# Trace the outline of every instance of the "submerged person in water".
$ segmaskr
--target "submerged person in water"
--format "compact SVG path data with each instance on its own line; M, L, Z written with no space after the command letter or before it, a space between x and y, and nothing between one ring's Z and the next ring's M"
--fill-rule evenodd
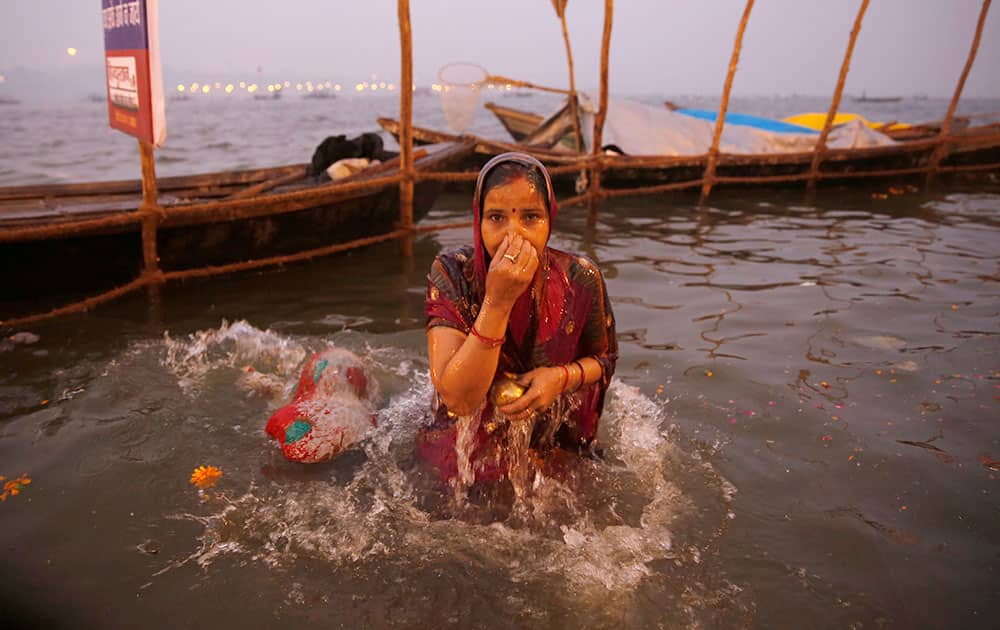
M530 436L530 446L538 455L555 447L576 451L593 449L598 423L617 358L614 318L602 274L590 259L547 247L557 209L550 177L542 164L529 155L508 152L489 161L480 172L473 201L473 244L437 256L429 274L425 305L430 369L435 392L432 425L420 433L419 450L445 480L461 477L465 482L497 480L509 474L514 436Z

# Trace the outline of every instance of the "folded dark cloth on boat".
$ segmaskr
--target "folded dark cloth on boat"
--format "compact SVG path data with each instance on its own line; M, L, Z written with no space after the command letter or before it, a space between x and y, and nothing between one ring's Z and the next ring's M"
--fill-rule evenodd
M376 133L367 132L348 140L344 134L326 137L317 147L312 157L310 168L310 175L315 176L323 174L329 166L340 160L347 158L364 158L383 161L395 155L384 151L382 137Z

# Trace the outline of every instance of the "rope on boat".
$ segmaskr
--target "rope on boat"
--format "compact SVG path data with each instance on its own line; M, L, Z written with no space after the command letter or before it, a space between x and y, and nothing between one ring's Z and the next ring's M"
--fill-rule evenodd
M172 227L209 220L213 222L227 221L288 213L314 206L318 200L333 202L398 183L403 179L401 173L358 182L338 184L334 183L305 190L280 193L260 199L234 199L185 205L155 206L160 227ZM144 222L142 211L129 210L107 217L64 222L53 225L18 227L0 230L0 242L8 242L52 239L86 235L106 231L111 231Z
M390 240L409 234L410 230L403 228L399 228L387 233L353 240L345 243L335 244L312 249L293 254L283 255L231 264L183 270L164 272L163 276L165 280L180 280L209 277L223 274L253 270L265 267L285 265L371 245Z
M1000 162L993 162L995 163L972 165L944 166L940 166L937 168L937 172L950 172L948 173L981 171L996 170L1000 170Z
M474 182L478 177L478 171L465 171L463 172L433 172L417 173L417 181L464 182Z
M8 320L0 322L0 327L9 328L14 328L57 317L86 311L99 305L110 301L146 286L150 283L145 276L141 276L129 283L92 297L61 307L45 312Z
M471 228L474 222L466 220L468 221L463 221L444 223L439 223L420 226L415 226L414 231L418 233L422 233L464 228Z
M124 226L129 226L142 222L142 216L133 210L128 212L98 219L90 219L40 226L17 227L0 230L0 243L61 238L89 234L104 231L113 231Z
M595 193L583 193L585 194L578 195L562 200L558 201L559 207L562 208L570 207L576 205L580 205L592 199Z
M198 204L172 206L166 209L166 216L163 222L164 227L170 227L208 219L219 222L268 215L282 214L314 206L319 201L337 201L351 196L369 192L402 181L403 175L399 171L395 174L352 183L330 183L304 190L279 193L256 199L239 199L207 202Z
M700 187L705 181L700 178L695 180L676 182L658 185L635 188L610 189L606 188L602 189L601 195L608 198L625 196L629 196L670 192Z
M132 282L102 293L46 312L0 321L0 328L14 328L61 316L83 312L144 287L161 284L166 281L200 278L223 274L289 264L375 244L410 234L410 230L400 228L388 233L353 240L348 242L326 246L292 254L271 257L226 265L164 272L159 270L152 272L146 271ZM439 229L451 229L451 225L445 224L440 227L425 228L419 231L431 231Z
M591 167L595 162L592 156L582 156L577 163L547 168L550 175L557 175L575 173L583 171Z

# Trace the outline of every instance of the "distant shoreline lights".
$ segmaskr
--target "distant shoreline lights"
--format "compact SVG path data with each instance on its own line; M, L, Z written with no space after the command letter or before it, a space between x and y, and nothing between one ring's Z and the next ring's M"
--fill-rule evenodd
M223 92L227 95L243 93L252 94L262 90L273 93L285 90L309 93L325 91L342 92L346 88L341 84L330 80L310 81L294 81L286 80L265 84L243 81L234 81L226 82L218 81L201 84L197 82L185 83L178 83L175 88L178 93L201 94L209 94L213 92ZM375 80L357 82L353 84L353 91L358 94L385 92L394 92L399 88L395 83ZM434 83L427 88L421 88L413 83L411 91L428 90L439 93L450 91L453 86ZM515 88L510 84L496 84L490 83L480 88L501 92L510 92Z

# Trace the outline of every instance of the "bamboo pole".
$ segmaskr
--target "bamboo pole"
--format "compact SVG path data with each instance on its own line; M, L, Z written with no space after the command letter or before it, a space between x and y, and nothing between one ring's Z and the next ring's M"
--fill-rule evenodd
M966 81L976 57L988 11L992 0L984 0L981 9L975 33L966 62L960 77L945 117L942 122L938 138L939 143L932 154L929 163L930 169L927 174L925 184L928 187L932 186L940 164L948 152L948 142L952 121Z
M249 198L271 190L280 186L290 184L305 179L308 175L308 170L304 168L299 171L283 175L263 181L242 189L225 197L226 200Z
M156 273L158 269L158 262L156 238L157 226L163 212L158 203L158 195L155 171L155 161L152 145L139 139L142 176L142 201L138 209L142 215L142 242L145 273Z
M400 38L401 66L400 117L401 126L399 139L400 149L400 170L403 178L400 184L400 228L409 232L413 231L413 208L415 175L414 170L412 124L413 74L412 45L412 34L410 16L409 0L398 0L398 15ZM413 255L413 239L405 237L401 241L401 248L405 258Z
M139 140L142 176L142 184L143 198L138 210L142 217L141 236L144 264L141 276L146 283L149 311L149 324L158 328L162 319L162 299L160 286L164 281L163 275L159 267L159 259L157 251L157 232L160 221L165 217L165 213L158 203L158 194L155 170L155 160L153 146L145 141Z
M572 117L575 141L575 148L577 152L580 152L583 146L579 115L579 108L576 89L575 88L575 77L574 64L571 46L565 15L566 2L564 0L555 4L560 22L567 56L570 92L570 113Z
M817 177L819 167L826 149L826 141L839 106L844 86L849 69L854 47L861 27L864 16L869 4L869 0L862 0L853 26L830 107L822 130L815 146L810 171L810 177L807 182L807 197L811 198L815 195Z
M709 196L714 180L720 142L725 120L732 84L739 60L743 38L750 14L754 4L754 0L747 0L734 43L713 135L712 144L708 152L706 167L704 173L700 201L703 205Z
M590 205L588 215L588 225L596 225L597 202L602 194L601 190L603 129L607 113L608 101L608 88L610 44L613 21L614 0L605 0L604 22L602 39L600 77L599 102L594 122L592 155L593 159L593 167L590 174Z
M545 86L531 82L515 79L501 75L487 74L486 81L496 84L509 84L514 87L519 87L566 95L570 95L570 90L559 88Z

